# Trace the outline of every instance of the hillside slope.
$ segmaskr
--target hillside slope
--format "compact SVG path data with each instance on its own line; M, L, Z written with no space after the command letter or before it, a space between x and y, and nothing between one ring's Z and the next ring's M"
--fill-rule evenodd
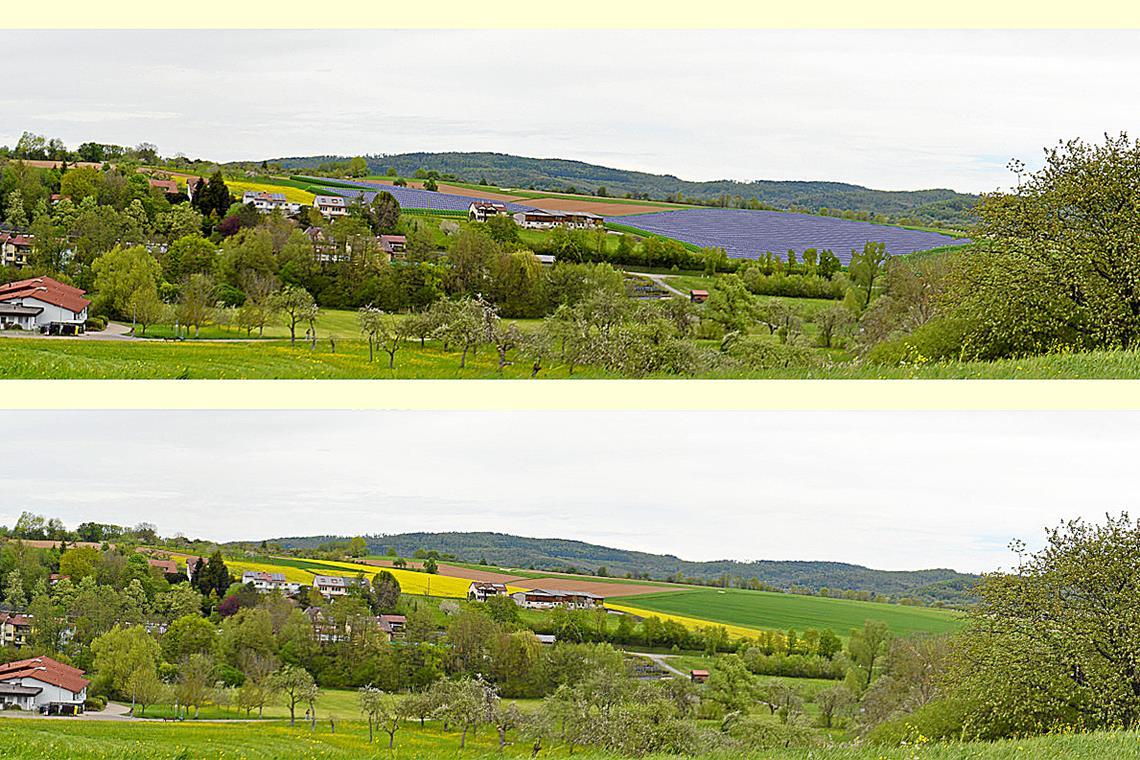
M392 547L402 556L410 556L420 549L437 551L467 562L485 561L492 566L528 568L549 571L573 571L595 573L603 566L609 575L661 579L679 576L707 581L723 577L752 579L783 589L802 585L814 591L823 587L893 595L914 595L930 600L963 601L977 577L947 569L932 569L909 571L884 571L846 563L814 561L770 561L739 562L732 560L693 562L670 555L660 555L601 546L580 541L530 538L490 532L460 532L430 533L418 532L366 537L371 551L382 554ZM314 548L337 537L328 536L278 538L270 541L286 548Z
M574 160L534 158L487 152L415 153L367 156L371 172L383 174L392 166L401 176L410 176L419 169L434 170L470 182L486 181L493 186L554 191L572 189L589 194L604 186L608 195L620 197L628 193L647 199L674 199L678 197L708 201L724 196L755 200L777 209L797 208L814 212L824 208L866 212L896 218L905 216L929 224L940 222L956 226L968 224L976 196L945 189L929 189L910 191L883 191L840 182L755 180L750 182L728 180L692 181L676 177L602 166ZM290 171L315 166L325 162L347 160L336 156L310 156L270 159Z

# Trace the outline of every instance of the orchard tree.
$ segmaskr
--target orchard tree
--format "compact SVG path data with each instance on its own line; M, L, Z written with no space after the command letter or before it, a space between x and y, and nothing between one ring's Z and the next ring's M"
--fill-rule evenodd
M287 285L284 289L272 297L273 309L281 314L285 325L289 328L291 343L295 343L297 325L307 320L316 307L314 299L308 291L297 285Z
M295 715L297 706L308 701L310 696L310 691L316 686L311 674L304 668L296 665L286 664L272 678L274 689L282 695L290 714L290 726L295 725Z

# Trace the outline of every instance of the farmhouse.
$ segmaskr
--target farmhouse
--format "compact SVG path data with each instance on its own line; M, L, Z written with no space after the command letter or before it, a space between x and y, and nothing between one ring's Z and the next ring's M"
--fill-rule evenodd
M471 583L468 589L467 597L471 601L485 602L490 597L508 594L505 584L475 581Z
M83 677L84 671L46 657L38 657L30 659L11 662L0 666L0 704L17 704L23 709L35 709L50 714L81 714L86 699L89 680Z
M253 205L260 213L270 213L277 211L287 214L296 214L300 209L300 204L288 201L284 193L272 193L261 191L247 191L243 192L242 204Z
M178 194L179 192L177 181L169 179L165 180L161 179L148 178L148 183L150 187L162 190L165 193L171 195Z
M337 576L315 575L313 582L313 587L317 589L319 593L327 597L346 595L351 587L365 585L368 583L364 579L352 577Z
M474 201L469 206L468 212L470 220L484 222L490 217L506 213L507 209L504 204L487 201Z
M403 637L406 627L406 616L392 614L390 615L381 615L376 618L377 625L380 631L388 636L389 641Z
M537 609L547 609L557 607L564 607L574 609L587 609L601 606L604 602L604 598L587 592L558 590L531 589L512 593L511 597L519 606Z
M252 584L258 592L267 592L276 590L286 594L293 594L299 591L301 584L287 581L283 573L277 572L245 571L242 576L242 585L248 585Z
M389 259L397 259L402 258L406 252L407 242L406 236L402 235L381 235L379 239L381 250L389 256Z
M158 568L165 574L173 575L178 573L176 562L171 559L166 559L148 558L147 561L149 566Z
M531 209L518 212L513 215L514 222L525 228L536 229L551 229L555 227L563 227L581 229L604 226L604 218L598 215L587 212L565 211L547 211L539 209Z
M59 282L48 276L9 283L0 287L0 326L6 329L14 326L23 329L35 329L52 334L78 334L83 332L90 300L84 298L85 291Z
M32 618L28 615L6 612L0 612L0 647L21 647L28 643L32 627Z
M25 234L7 231L0 231L0 266L21 268L27 265L29 256L32 251L34 237Z
M333 196L318 195L314 198L313 207L326 218L330 218L347 216L348 211L346 202L343 197Z

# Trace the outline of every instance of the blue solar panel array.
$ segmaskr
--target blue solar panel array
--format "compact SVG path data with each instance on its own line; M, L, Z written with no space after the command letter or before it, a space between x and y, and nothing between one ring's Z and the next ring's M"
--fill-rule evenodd
M394 196L402 208L462 211L466 211L472 202L486 202L487 199L463 196L376 183L343 181L342 184L350 184L361 189L355 189L340 187L324 187L323 192L350 198L363 194L367 202L371 202L377 192L384 191ZM534 207L510 203L503 203L511 212L528 210Z
M946 245L964 244L970 240L935 233L813 215L771 211L700 208L622 216L611 220L639 229L705 247L721 247L732 258L756 258L768 251L783 256L789 249L801 253L807 248L831 249L846 266L853 249L862 250L866 242L883 242L891 255L902 255Z

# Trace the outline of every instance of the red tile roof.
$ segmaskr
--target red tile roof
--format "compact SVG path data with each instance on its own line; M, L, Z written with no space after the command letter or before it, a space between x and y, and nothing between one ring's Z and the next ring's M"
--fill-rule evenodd
M84 297L85 291L47 277L39 277L0 285L0 301L9 301L24 298L32 298L67 309L75 313L81 312L92 302Z
M74 693L80 692L87 687L90 681L83 677L84 671L46 657L38 657L0 665L0 682L15 680L21 678L31 678L63 688Z
M151 187L162 189L167 193L173 194L179 192L177 182L174 180L165 180L149 178L148 182Z
M171 559L162 559L148 558L148 565L162 569L164 573L173 574L178 573L176 562Z

